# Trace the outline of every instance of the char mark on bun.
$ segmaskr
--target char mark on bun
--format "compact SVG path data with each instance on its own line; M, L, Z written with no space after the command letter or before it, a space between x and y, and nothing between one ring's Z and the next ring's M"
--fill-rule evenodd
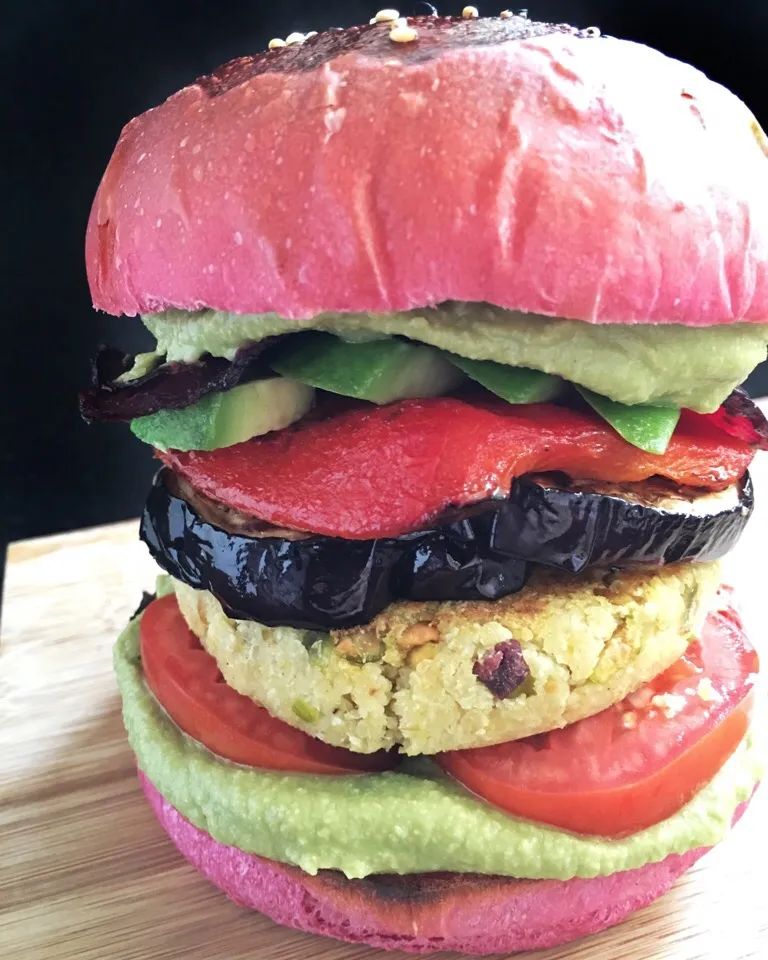
M393 42L385 21L341 29L333 28L298 42L234 60L195 81L209 97L218 97L258 75L273 73L302 73L316 70L346 54L358 54L374 60L393 60L411 65L428 62L448 51L490 46L509 42L534 39L556 33L591 36L567 24L555 24L532 21L524 17L471 19L458 17L421 15L407 18L407 25L416 32L418 43L412 46Z

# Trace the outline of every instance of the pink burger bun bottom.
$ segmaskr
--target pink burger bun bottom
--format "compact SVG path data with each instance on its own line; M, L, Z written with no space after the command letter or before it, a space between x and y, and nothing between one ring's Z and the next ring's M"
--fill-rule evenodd
M554 880L528 880L471 874L425 874L405 876L377 876L351 881L336 871L322 871L314 877L295 867L269 860L220 843L190 823L140 771L140 782L157 818L179 851L194 867L238 905L255 909L283 926L356 943L423 954L442 950L484 955L553 947L600 931L619 923L666 892L709 848L703 847L628 871L588 879ZM738 806L732 822L738 821L748 803Z

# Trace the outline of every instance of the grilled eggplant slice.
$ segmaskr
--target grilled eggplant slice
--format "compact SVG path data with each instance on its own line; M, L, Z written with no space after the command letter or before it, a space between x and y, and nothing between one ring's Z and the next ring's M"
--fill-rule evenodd
M489 548L494 501L464 511L440 527L395 538L355 541L271 528L207 501L184 486L182 495L173 473L165 468L156 475L142 518L140 533L160 567L194 588L210 590L231 617L258 621L269 626L285 625L316 630L357 626L366 623L396 599L442 600L497 599L522 588L530 565L515 556L499 555Z
M660 480L613 486L571 483L563 474L527 476L515 481L509 499L492 499L445 514L435 528L386 539L346 540L273 527L208 500L166 468L157 473L141 520L141 535L160 567L192 587L211 591L231 617L313 630L339 629L364 624L395 600L495 600L521 589L534 562L576 573L593 566L657 565L685 560L709 561L722 556L736 543L753 509L750 477L720 494L704 494Z
M515 481L510 498L496 517L489 546L502 554L514 553L523 558L578 573L589 567L668 564L683 561L711 561L723 556L736 544L754 508L752 482L747 473L739 483L715 494L680 486L660 478L625 484L572 483L563 473L537 476L527 475Z

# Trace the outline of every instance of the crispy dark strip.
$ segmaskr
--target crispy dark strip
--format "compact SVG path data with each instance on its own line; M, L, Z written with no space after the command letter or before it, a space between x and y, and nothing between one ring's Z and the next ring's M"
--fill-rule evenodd
M132 367L134 357L113 348L101 347L93 363L93 388L80 392L79 399L80 411L85 420L124 422L165 409L179 409L194 404L207 394L226 391L242 383L273 374L263 360L264 352L279 341L281 337L272 337L240 347L232 361L208 355L193 363L173 362L161 364L144 376L125 383L120 382L116 379Z
M708 419L730 435L742 440L761 450L768 450L768 421L763 413L752 400L744 389L738 388L731 393L718 410L712 414L706 415Z

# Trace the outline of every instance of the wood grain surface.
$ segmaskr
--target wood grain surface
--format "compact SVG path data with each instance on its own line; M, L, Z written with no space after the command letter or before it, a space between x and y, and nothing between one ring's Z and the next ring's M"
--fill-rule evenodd
M15 960L151 960L182 957L188 960L240 960L244 958L343 960L405 957L288 931L232 905L184 863L156 823L138 787L133 759L122 730L118 695L111 669L111 645L154 577L153 565L137 538L137 524L127 523L16 544L9 549L0 645L0 957ZM703 860L665 897L618 928L565 947L535 954L536 960L744 960L768 957L768 789L763 788L731 837ZM764 578L768 503L756 516L730 564L733 577L741 584L753 637L764 650L766 582ZM768 470L761 468L756 487L768 492Z

